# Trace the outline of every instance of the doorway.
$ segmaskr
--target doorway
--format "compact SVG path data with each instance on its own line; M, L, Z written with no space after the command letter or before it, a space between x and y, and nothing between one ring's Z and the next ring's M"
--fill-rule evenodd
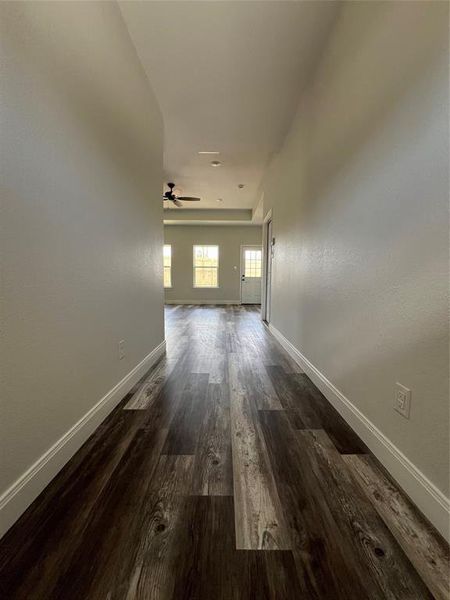
M241 246L241 304L261 304L262 261L262 250L261 246L246 246Z
M263 230L263 271L262 296L261 317L264 322L268 324L270 322L271 306L271 292L272 270L273 248L272 221L272 211L271 209L264 219Z

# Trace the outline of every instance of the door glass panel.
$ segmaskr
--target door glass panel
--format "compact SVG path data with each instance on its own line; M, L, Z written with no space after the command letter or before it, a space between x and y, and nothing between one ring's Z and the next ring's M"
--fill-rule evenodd
M246 278L254 278L252 277L260 278L262 273L262 250L244 250L244 274Z

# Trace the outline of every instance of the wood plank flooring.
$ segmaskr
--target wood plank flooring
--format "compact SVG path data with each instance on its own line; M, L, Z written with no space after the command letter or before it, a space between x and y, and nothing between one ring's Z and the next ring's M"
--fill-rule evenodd
M235 600L258 599L396 600L449 599L449 548L381 468L358 437L265 328L255 307L172 306L166 309L167 354L126 397L0 542L0 598L8 600L135 600Z

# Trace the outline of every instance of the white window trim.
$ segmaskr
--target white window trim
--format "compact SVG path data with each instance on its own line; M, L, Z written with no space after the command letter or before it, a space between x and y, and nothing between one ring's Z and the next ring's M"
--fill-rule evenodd
M220 287L219 273L220 259L220 248L218 244L204 244L198 243L193 245L192 256L192 269L193 285L193 289L219 289ZM217 260L217 286L195 286L195 268L196 270L195 261L195 247L217 247L217 251L218 255Z

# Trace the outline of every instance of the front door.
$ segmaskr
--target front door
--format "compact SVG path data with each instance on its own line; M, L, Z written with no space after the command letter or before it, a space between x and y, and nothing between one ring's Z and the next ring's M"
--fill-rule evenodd
M262 252L261 246L242 246L241 253L241 304L261 304Z

